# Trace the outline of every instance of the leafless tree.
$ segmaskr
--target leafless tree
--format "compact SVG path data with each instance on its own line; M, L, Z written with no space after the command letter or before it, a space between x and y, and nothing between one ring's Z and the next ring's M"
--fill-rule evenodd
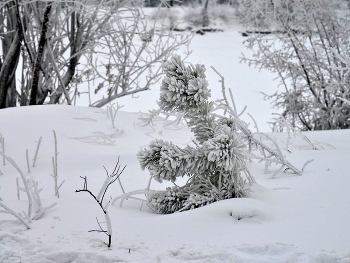
M333 68L342 66L336 54L349 57L350 52L348 41L350 33L349 28L350 23L349 10L347 1L339 0L332 1L322 0L249 0L245 2L246 12L243 18L250 34L246 44L254 53L252 57L243 57L243 61L255 66L275 72L283 89L265 97L273 100L273 105L283 111L282 115L290 121L294 127L304 130L316 130L349 128L350 107L343 100L348 100L350 96L349 88L350 79L346 72L340 71Z
M93 73L95 77L99 82L98 86L94 91L96 94L103 90L103 94L107 93L107 97L104 97L93 103L92 106L101 107L106 105L117 98L133 94L150 89L151 85L157 83L162 74L161 67L161 63L165 61L181 46L188 46L191 38L190 34L179 34L163 26L157 26L156 20L149 25L145 16L141 9L133 7L128 7L119 11L122 19L119 17L113 21L117 31L111 34L104 36L104 40L100 47L110 51L109 53L101 52L89 53L89 60L93 66L91 72L91 66L82 75L87 75Z
M156 28L156 23L148 25L146 21L146 17L142 12L140 0L103 0L99 1L83 0L74 0L70 1L60 0L49 1L29 0L9 0L0 2L0 34L2 47L0 55L0 108L51 103L64 103L71 104L81 92L80 88L86 82L90 82L88 86L100 83L94 90L99 91L102 87L106 87L106 98L100 100L93 105L99 107L119 97L136 93L148 89L158 78L160 73L156 65L164 60L176 49L183 45L188 44L191 37L187 35L176 35L162 27ZM144 83L140 84L140 78L146 79Z
M15 73L18 63L20 55L21 44L23 40L23 29L21 25L21 21L20 17L18 4L18 0L16 1L9 1L0 4L0 34L2 45L2 58L0 61L0 108L3 108L7 106L14 106L16 102L16 92Z

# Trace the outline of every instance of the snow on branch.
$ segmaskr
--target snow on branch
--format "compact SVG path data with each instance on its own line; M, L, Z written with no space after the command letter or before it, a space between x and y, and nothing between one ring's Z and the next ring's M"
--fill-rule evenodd
M154 120L160 113L181 115L195 136L194 146L188 145L182 148L172 143L157 139L153 141L145 148L141 149L137 155L142 169L148 169L152 178L160 183L165 180L175 183L173 187L169 187L162 191L152 191L148 185L147 189L126 193L114 199L112 203L121 198L121 203L127 198L143 200L133 196L139 194L146 194L148 205L153 211L163 213L172 213L197 208L223 199L242 197L247 194L246 184L255 182L245 164L253 157L265 162L266 171L271 163L279 164L280 168L275 171L274 176L284 169L288 169L300 175L301 171L292 165L283 155L278 143L267 135L259 132L254 133L249 129L247 124L240 119L246 108L241 112L237 111L231 89L229 90L230 102L226 94L224 78L213 66L212 68L220 77L223 99L214 102L209 100L211 94L205 73L205 66L199 64L186 66L179 55L174 55L171 59L163 63L163 70L165 74L161 85L160 98L158 102L160 109L151 111L149 115L141 117L142 125L152 125ZM179 187L175 182L178 177L189 176L188 182ZM269 145L265 144L266 139L271 143ZM223 116L221 110L225 111ZM216 111L220 109L220 114ZM254 121L257 130L257 125Z
M25 191L27 195L28 201L28 211L27 215L30 219L31 218L32 210L32 197L29 190L29 186L26 178L24 174L14 160L10 157L6 155L2 152L0 150L0 155L1 155L10 163L14 166L14 167L19 173L21 175L22 181L24 185Z
M206 78L204 65L185 65L180 56L174 55L171 59L162 64L165 75L162 82L159 103L161 111L154 111L147 117L142 120L144 124L151 123L156 113L175 114L182 117L195 136L195 146L188 145L184 148L162 140L155 140L137 154L142 169L148 169L153 179L159 182L166 180L174 183L174 187L169 187L164 191L150 191L149 188L144 192L148 200L148 206L154 211L164 213L174 213L202 206L221 200L245 196L247 191L245 185L255 181L245 166L248 159L248 147L247 140L237 128L237 124L234 118L222 116L214 113L216 104L210 101L211 92ZM177 186L175 182L177 178L187 176L190 180L183 186ZM125 194L121 199L131 195Z
M116 116L119 110L124 107L124 105L120 106L117 102L117 106L116 108L114 107L115 103L110 103L107 107L107 117L110 117L112 124L113 128L115 128L115 124L114 124Z
M18 178L16 179L17 189L17 195L18 199L20 198L19 191L23 191L27 194L28 204L28 209L27 213L23 212L23 216L19 213L14 212L13 210L4 204L5 203L0 202L0 206L6 210L8 214L11 214L20 220L20 222L24 224L28 229L30 228L27 222L25 222L25 218L30 224L31 220L36 220L42 217L45 211L55 206L55 203L47 207L43 207L39 193L40 193L42 189L38 189L38 182L31 179L33 178L27 179L22 171L13 159L0 151L0 155L1 155L10 163L11 163L21 176L24 187L19 186ZM33 217L32 216L33 209L33 205L37 205L38 209Z
M35 216L31 219L33 220L37 220L41 218L44 215L45 211L57 205L57 203L56 202L46 207L43 206L40 195L39 193L43 190L42 189L38 189L38 182L31 178L27 180L28 182L30 192L33 198L34 204L37 206L38 210L37 209Z
M2 202L0 200L0 207L4 208L6 213L10 214L17 218L21 223L27 227L27 229L28 229L32 228L30 226L23 218L19 213L17 213L11 209L11 208L7 206ZM0 212L2 212L1 210Z
M296 174L301 174L301 171L299 170L286 160L280 150L277 143L271 138L264 133L264 137L271 141L276 148L272 148L263 143L263 142L254 136L254 134L247 126L239 117L236 110L232 109L226 95L226 90L225 86L224 77L213 67L211 67L219 76L222 79L218 81L221 82L222 87L222 91L224 102L222 105L227 111L230 115L234 117L239 128L246 136L251 145L253 144L260 148L262 151L266 151L270 157L264 160L268 162L273 162L281 164L283 166L278 170L282 170L285 167L291 170ZM231 91L230 93L233 105L234 103ZM274 176L277 174L275 172ZM261 134L263 133L258 133Z
M4 154L5 154L5 141L4 137L0 134L1 135L0 138L1 149ZM6 164L5 159L6 159L3 155L3 165L5 165Z
M122 168L120 164L119 163L119 157L116 165L112 173L110 175L108 172L104 166L104 168L107 174L107 177L104 182L100 190L97 195L91 192L88 188L88 183L86 175L85 177L81 176L81 177L84 181L83 189L79 189L75 191L78 192L86 192L90 194L99 205L103 212L105 217L106 222L107 230L104 230L101 225L97 218L96 218L100 229L98 230L92 230L88 232L98 232L105 233L108 237L108 247L111 247L112 235L112 226L110 218L108 211L107 211L110 204L110 201L105 204L103 204L103 200L107 191L109 186L113 184L116 180L118 180L120 176L123 172L126 167L126 165Z
M41 143L42 139L42 137L40 137L38 143L37 141L37 146L33 160L32 167L35 167L35 165L37 157Z
M52 158L53 168L53 174L50 175L54 178L55 193L55 197L56 195L59 199L59 190L65 181L64 179L58 186L58 168L57 157L59 153L58 154L57 147L57 138L55 130L53 130L55 146L55 154Z
M350 72L350 60L348 58L344 57L338 53L340 52L335 48L330 47L331 50L334 54L345 66L346 67L342 67L334 66L334 64L331 68L336 70L345 71L344 76L345 78ZM340 45L340 50L341 48L342 53L345 53L342 47L342 45Z

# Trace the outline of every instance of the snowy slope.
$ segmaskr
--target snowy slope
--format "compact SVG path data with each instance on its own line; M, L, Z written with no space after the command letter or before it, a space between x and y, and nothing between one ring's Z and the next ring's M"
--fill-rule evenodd
M306 150L305 141L293 139L289 148L292 153L286 153L287 159L300 169L307 160L314 159L306 168L302 176L282 173L271 179L272 172L264 175L264 165L253 162L248 167L258 183L250 186L251 193L248 198L227 200L194 210L170 215L154 214L138 201L126 200L121 208L118 203L109 208L114 233L111 250L106 247L107 238L104 234L87 232L97 228L96 217L103 223L103 214L95 201L86 193L76 193L75 190L83 187L83 181L79 176L87 176L90 189L94 192L98 191L106 176L103 166L109 171L113 170L119 155L121 164L127 166L120 179L126 192L146 188L149 178L148 172L140 169L136 156L137 151L154 138L162 138L183 146L190 141L192 134L184 128L177 130L165 128L160 121L154 129L139 126L138 113L118 112L114 129L106 111L101 109L66 106L37 106L0 110L0 132L5 140L5 152L14 159L27 177L32 176L43 190L40 195L45 206L57 201L56 207L47 211L42 218L31 223L31 229L27 229L11 216L0 213L0 262L44 263L51 262L65 263L96 262L341 262L350 262L350 199L349 184L350 134L349 130L314 132L306 133L307 137L324 150ZM4 166L0 158L0 196L5 204L18 212L26 209L26 197L23 192L18 202L16 192L16 178L20 175L7 161ZM59 199L54 196L51 159L54 154L54 139L52 130L56 131L58 144L58 168L59 182L64 180ZM35 167L31 167L31 172L27 173L25 152L28 148L31 163L40 135L42 141ZM116 182L106 195L115 197L123 192ZM281 143L282 148L286 139L286 134L273 134ZM164 189L167 185L152 183L151 189Z

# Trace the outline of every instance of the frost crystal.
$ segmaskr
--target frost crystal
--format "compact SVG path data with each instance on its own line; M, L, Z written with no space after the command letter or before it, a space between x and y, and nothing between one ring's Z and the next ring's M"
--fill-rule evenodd
M147 168L154 179L160 183L164 180L175 182L178 177L189 176L190 178L184 186L174 186L163 191L157 191L148 196L149 206L154 210L161 213L171 213L195 208L224 199L245 196L245 179L240 175L246 168L245 164L247 159L247 143L238 129L234 119L221 116L213 113L213 102L209 102L210 92L206 78L204 65L194 65L185 66L180 57L176 55L162 65L165 76L162 82L160 96L160 108L166 112L177 111L183 114L197 141L195 148L189 145L182 149L172 143L159 140L152 141L147 148L141 150L137 155L142 169Z

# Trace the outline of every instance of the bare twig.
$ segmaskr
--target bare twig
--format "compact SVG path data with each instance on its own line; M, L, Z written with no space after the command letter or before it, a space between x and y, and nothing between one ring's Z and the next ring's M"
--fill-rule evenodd
M29 188L33 197L33 199L39 210L36 213L32 220L37 220L41 218L44 214L45 211L55 206L58 203L53 203L53 204L45 208L42 204L41 198L39 192L42 190L38 189L38 182L33 180L32 178L30 179L28 179Z
M104 168L107 174L107 177L100 190L97 195L91 192L88 188L87 177L80 177L84 180L84 184L83 189L76 190L76 192L86 192L90 194L99 205L103 212L104 213L107 226L107 230L103 230L103 229L99 223L99 221L97 220L100 230L90 230L105 233L108 235L108 247L112 246L111 245L112 230L112 226L109 214L107 210L109 206L110 202L109 203L108 201L106 205L103 205L103 200L109 186L115 182L120 176L126 167L125 165L122 169L119 163L119 157L116 165L112 173L110 175L108 172L104 166Z
M12 158L6 155L2 152L0 152L0 156L1 155L5 158L14 166L21 176L25 189L26 194L27 192L28 202L28 212L27 216L30 218L31 218L32 210L32 197L30 193L29 188L27 181L27 180L24 174Z
M16 179L17 193L17 199L20 200L20 189L18 177Z
M2 151L5 155L5 141L4 137L1 136L0 138L0 142L2 146ZM7 164L6 163L5 160L6 160L5 156L3 156L3 165Z
M107 116L111 116L110 117L112 124L113 128L115 128L115 124L114 123L117 113L119 110L120 109L124 107L124 105L120 106L119 105L117 102L117 108L114 107L114 105L115 103L108 105L107 108Z
M35 162L36 162L39 149L41 144L42 138L43 137L40 137L38 143L37 141L37 146L33 160L32 168L33 167L35 166Z
M29 160L28 153L28 149L26 149L26 157L27 165L28 173L30 173L30 169Z
M236 119L239 129L246 135L249 142L258 146L267 152L272 156L276 158L280 163L290 169L295 173L297 174L301 174L301 172L285 159L282 154L277 152L269 147L253 136L254 134L250 131L245 123L243 123L236 112L236 110L233 110L228 102L225 90L226 90L224 82L224 78L214 67L210 67L214 70L214 72L218 74L221 79L221 80L218 81L221 82L222 90L223 97L228 110L231 115ZM271 138L270 139L274 142ZM275 145L277 145L276 142Z
M310 163L314 161L314 159L310 159L312 160L309 160L304 164L302 168L302 172L303 172L306 166Z
M60 74L56 61L52 52L51 45L51 43L47 43L47 50L53 66L60 83L60 86L63 91L64 94L68 105L71 105L71 100L67 91L64 83Z
M58 170L57 157L59 153L58 154L57 147L57 138L55 130L53 130L55 145L55 153L53 158L52 156L53 170L53 174L51 174L54 180L55 194L58 198L60 197L59 192L60 187L62 186L65 181L64 179L61 184L58 187Z
M0 207L4 208L9 214L11 214L17 218L21 223L27 227L27 229L30 229L31 228L27 222L25 221L21 215L13 211L10 207L6 206L3 202L0 201Z

